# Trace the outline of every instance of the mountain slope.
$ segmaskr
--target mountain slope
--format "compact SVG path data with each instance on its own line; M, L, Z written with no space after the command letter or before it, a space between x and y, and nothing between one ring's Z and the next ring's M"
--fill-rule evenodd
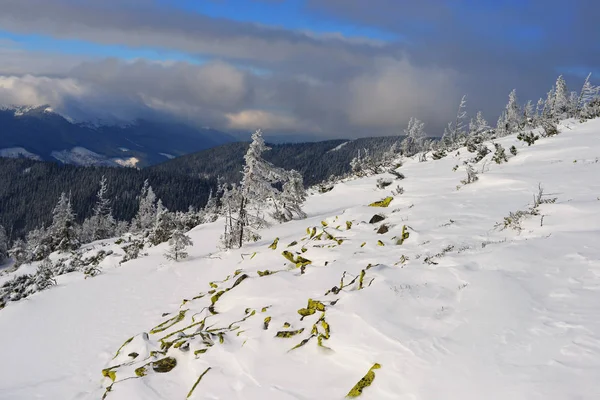
M60 161L83 165L108 165L119 166L119 161L137 158L140 167L166 161L169 157L162 154L177 156L213 147L237 140L227 134L211 129L195 129L183 124L155 122L140 120L125 126L107 126L103 125L93 126L88 124L72 123L46 106L23 109L0 109L0 125L2 132L0 139L0 149L22 148L40 158L49 161ZM69 158L72 148L82 148L100 156L84 159L77 157L77 151Z
M265 159L280 167L297 170L303 175L305 185L312 185L325 181L332 175L341 176L351 172L350 163L359 150L367 149L373 154L379 155L390 149L392 145L403 137L391 136L387 137L361 138L353 140L344 140L340 139L318 142L278 144L268 144L272 148L264 154ZM241 178L245 154L249 143L233 143L187 155L150 167L151 170L173 173L182 173L193 176L200 176L216 178L220 175L230 182L238 182Z
M310 218L272 227L262 232L263 239L238 251L220 252L215 248L221 222L201 226L189 233L195 244L187 261L175 264L162 260L164 245L149 249L149 255L114 268L119 254L104 259L104 274L89 280L76 273L59 277L59 286L10 305L0 312L0 340L5 343L4 362L0 367L0 397L19 400L39 397L67 399L99 399L107 391L106 399L185 399L193 387L189 399L342 399L377 363L372 384L364 389L361 399L588 399L600 396L600 304L597 297L600 290L600 181L600 120L565 129L556 137L541 139L529 148L511 136L496 141L506 147L516 145L519 153L502 164L479 162L479 181L457 188L465 173L461 162L473 156L465 150L438 161L404 163L404 194L394 198L387 209L367 206L391 193L376 188L377 176L340 183L329 193L310 196L305 206ZM538 215L523 216L519 230L493 228L512 212L529 209L540 182L554 201L537 206ZM166 355L178 361L169 373L154 372L149 362L165 358L159 354L142 362L153 351L160 351L160 339L175 332L164 341L173 342ZM312 261L302 273L281 255L285 249ZM325 230L338 239L310 240L305 228L316 227L317 235ZM277 332L305 329L291 338L276 337ZM115 373L116 384L99 373L104 367ZM406 225L409 235L401 246L394 244ZM376 225L368 222L376 212L387 218ZM314 325L318 334L300 347L290 350L310 337ZM376 234L382 224L388 224L388 233ZM277 251L267 247L279 237ZM310 315L310 308L326 309Z

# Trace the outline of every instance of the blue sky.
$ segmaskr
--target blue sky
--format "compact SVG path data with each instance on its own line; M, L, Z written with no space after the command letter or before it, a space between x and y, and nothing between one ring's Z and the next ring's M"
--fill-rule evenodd
M423 119L431 134L439 134L463 93L468 95L472 115L481 109L492 123L506 102L508 94L515 87L522 102L544 96L559 74L565 74L571 89L578 90L585 75L600 70L600 26L595 18L600 12L600 4L592 0L418 0L110 0L3 0L0 10L0 103L49 103L67 115L88 118L100 108L104 114L133 119L138 115L168 115L223 129L251 129L257 127L279 131L309 132L329 137L400 133L411 116Z

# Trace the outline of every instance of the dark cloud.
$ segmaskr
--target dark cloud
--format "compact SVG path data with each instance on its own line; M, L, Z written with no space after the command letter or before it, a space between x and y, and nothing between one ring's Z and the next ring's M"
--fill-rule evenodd
M283 131L311 131L327 136L357 136L400 133L411 115L426 120L431 134L439 134L444 122L451 117L462 93L467 93L473 114L481 108L492 121L514 86L522 100L539 97L549 88L561 67L598 67L600 63L597 39L600 33L596 19L600 5L588 0L566 3L556 0L490 1L460 0L452 3L440 0L407 1L395 0L306 0L308 12L373 27L399 38L393 42L362 38L348 38L338 34L316 34L210 17L161 7L151 0L3 0L0 24L5 30L134 47L150 47L182 52L209 63L199 65L189 63L105 60L87 60L74 57L22 52L9 64L10 51L0 44L0 102L51 101L56 108L83 118L94 113L116 118L130 118L146 113L170 115L221 128L249 129L260 126Z

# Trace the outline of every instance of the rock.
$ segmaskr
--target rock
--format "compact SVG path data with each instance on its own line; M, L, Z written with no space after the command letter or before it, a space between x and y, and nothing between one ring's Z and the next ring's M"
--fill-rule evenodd
M374 224L383 221L385 218L386 217L380 214L376 214L370 219L369 223L372 224Z

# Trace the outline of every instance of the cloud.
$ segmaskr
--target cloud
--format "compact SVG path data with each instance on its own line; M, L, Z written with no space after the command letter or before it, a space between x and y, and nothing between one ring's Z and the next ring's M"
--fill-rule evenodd
M320 133L323 137L342 137L399 134L413 115L426 121L429 134L439 135L446 122L452 118L461 95L468 94L468 110L472 114L481 109L492 122L506 102L509 91L516 86L520 100L542 96L556 78L558 66L572 70L600 65L600 49L593 39L600 36L600 29L592 17L600 5L590 0L577 0L565 7L559 0L512 2L467 2L379 0L306 0L306 12L315 17L331 18L382 31L403 39L396 41L349 37L333 32L327 34L293 30L225 19L179 10L176 3L166 6L152 0L3 0L0 25L8 31L141 49L149 48L180 52L199 63L137 60L98 59L21 50L14 42L0 42L0 102L51 103L54 108L74 118L128 119L151 116L174 117L194 123L224 129L251 129L259 125L272 130Z

